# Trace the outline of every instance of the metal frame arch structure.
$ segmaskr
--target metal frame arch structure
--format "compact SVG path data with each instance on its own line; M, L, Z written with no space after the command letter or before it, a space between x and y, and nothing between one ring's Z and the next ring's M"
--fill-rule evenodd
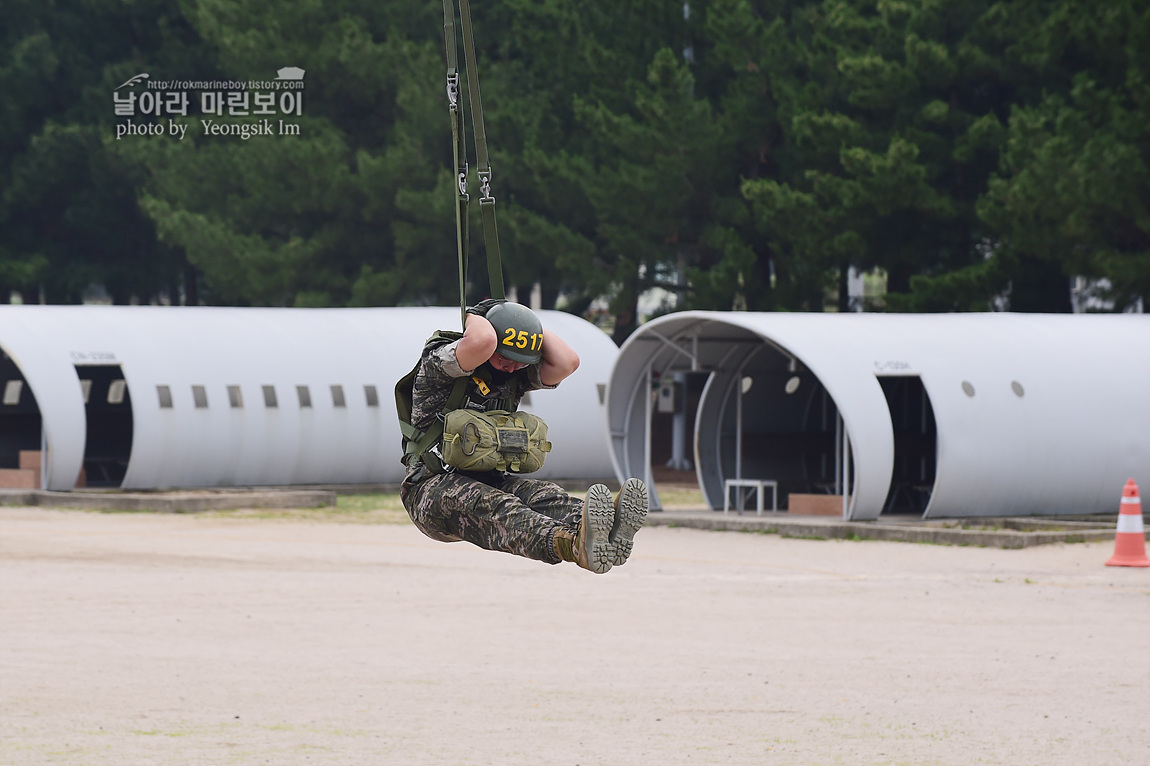
M280 309L267 308L64 306L0 306L0 346L34 395L42 427L41 487L56 490L70 490L88 459L91 440L85 418L87 402L79 370L102 366L118 368L130 406L130 455L124 455L115 486L134 489L148 488L399 482L403 474L393 392L395 384L416 362L424 342L435 330L459 327L457 308ZM581 354L581 368L554 391L541 392L524 405L548 421L555 446L539 478L601 478L611 473L607 455L580 447L604 440L603 419L587 416L601 407L599 388L604 385L618 350L604 333L578 316L543 310L539 316Z
M928 315L684 312L661 317L639 328L621 349L606 394L612 460L618 477L651 476L650 387L655 376L681 370L709 374L695 413L695 474L711 508L722 508L726 479L738 478L775 479L833 494L844 486L843 517L872 520L890 509L899 490L920 492L922 517L1109 513L1126 478L1150 483L1150 400L1145 383L1150 377L1150 318L1137 315L1033 315L1000 313ZM909 455L922 460L924 481L901 481ZM743 454L743 419L758 457ZM832 481L826 481L827 444L834 445ZM897 397L910 389L919 397L910 408ZM840 416L842 431L828 438L829 423ZM821 476L809 457L821 453L824 465ZM921 426L921 433L906 432L905 420ZM801 465L787 454L805 456Z
M644 417L650 418L650 406L643 403L642 386L655 373L664 374L678 369L711 373L697 411L694 444L696 473L701 489L712 508L723 506L724 479L735 477L741 463L739 454L724 446L724 425L728 427L748 364L759 358L765 371L801 372L799 365L820 381L826 379L826 389L846 422L847 444L868 446L852 450L855 466L854 492L849 501L848 516L858 507L882 503L888 487L870 483L873 476L889 472L891 430L882 392L872 375L862 374L848 378L833 375L818 355L803 354L802 349L818 336L818 330L801 321L810 315L778 314L781 323L766 334L753 319L765 315L710 312L686 312L668 315L644 324L623 346L608 388L607 409L617 476L644 475L653 484L649 461L650 448ZM657 491L653 490L654 504L658 505ZM630 427L618 427L624 420Z

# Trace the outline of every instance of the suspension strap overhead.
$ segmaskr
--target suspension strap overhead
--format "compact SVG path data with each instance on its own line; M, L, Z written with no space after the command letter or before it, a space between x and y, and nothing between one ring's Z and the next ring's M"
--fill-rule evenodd
M477 170L481 190L480 210L487 256L490 297L498 299L505 298L494 199L491 186L492 173L488 155L470 13L469 0L458 0L467 73L468 97L470 101L476 150ZM464 132L465 124L460 104L458 57L455 23L455 0L444 0L444 22L447 65L447 92L452 125L454 163L457 191L456 220L457 246L459 262L461 319L466 323L466 278L469 243L466 144Z
M466 303L467 257L469 249L469 230L467 182L467 166L465 140L465 119L460 106L460 87L457 57L455 18L454 8L451 0L444 0L444 23L447 64L447 78L446 87L452 132L454 178L456 182L456 231L461 322L466 323Z

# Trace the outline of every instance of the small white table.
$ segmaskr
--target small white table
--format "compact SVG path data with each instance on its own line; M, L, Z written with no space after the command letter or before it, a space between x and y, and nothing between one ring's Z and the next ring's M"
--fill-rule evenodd
M764 509L764 491L768 486L772 492L772 512L777 512L777 504L778 482L773 480L753 479L727 479L724 483L724 513L728 512L729 508L730 494L732 488L754 488L757 493L757 515L762 516ZM742 510L740 506L737 513L742 514Z

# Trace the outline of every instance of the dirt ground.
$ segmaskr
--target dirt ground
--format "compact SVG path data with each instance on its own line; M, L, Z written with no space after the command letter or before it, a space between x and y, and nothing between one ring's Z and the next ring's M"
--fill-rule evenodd
M300 764L930 764L1089 765L1150 763L1150 571L1104 567L1113 545L1098 543L1005 550L874 542L821 541L664 527L641 531L632 561L604 576L428 540L408 525L0 508L0 762L13 765Z

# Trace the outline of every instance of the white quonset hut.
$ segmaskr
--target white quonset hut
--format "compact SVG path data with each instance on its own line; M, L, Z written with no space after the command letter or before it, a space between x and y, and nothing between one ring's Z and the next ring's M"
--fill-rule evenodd
M71 489L83 471L87 486L150 488L399 482L403 475L393 386L415 363L425 340L437 329L459 329L459 308L290 309L189 307L0 306L0 468L17 472L21 452L40 459L40 487L56 490ZM544 310L540 318L581 354L581 368L554 391L530 393L523 406L548 421L554 447L538 477L600 479L611 474L601 396L618 350L605 334L579 316Z
M1150 488L1150 317L1131 315L948 314L944 315L734 313L686 312L664 316L642 326L622 347L607 389L607 411L616 476L651 476L651 424L661 380L697 381L697 409L693 400L695 471L710 507L722 509L733 479L766 481L766 508L771 508L770 482L777 482L781 506L789 496L838 495L844 519L874 519L884 513L912 513L932 517L1116 513L1123 484L1129 477Z

